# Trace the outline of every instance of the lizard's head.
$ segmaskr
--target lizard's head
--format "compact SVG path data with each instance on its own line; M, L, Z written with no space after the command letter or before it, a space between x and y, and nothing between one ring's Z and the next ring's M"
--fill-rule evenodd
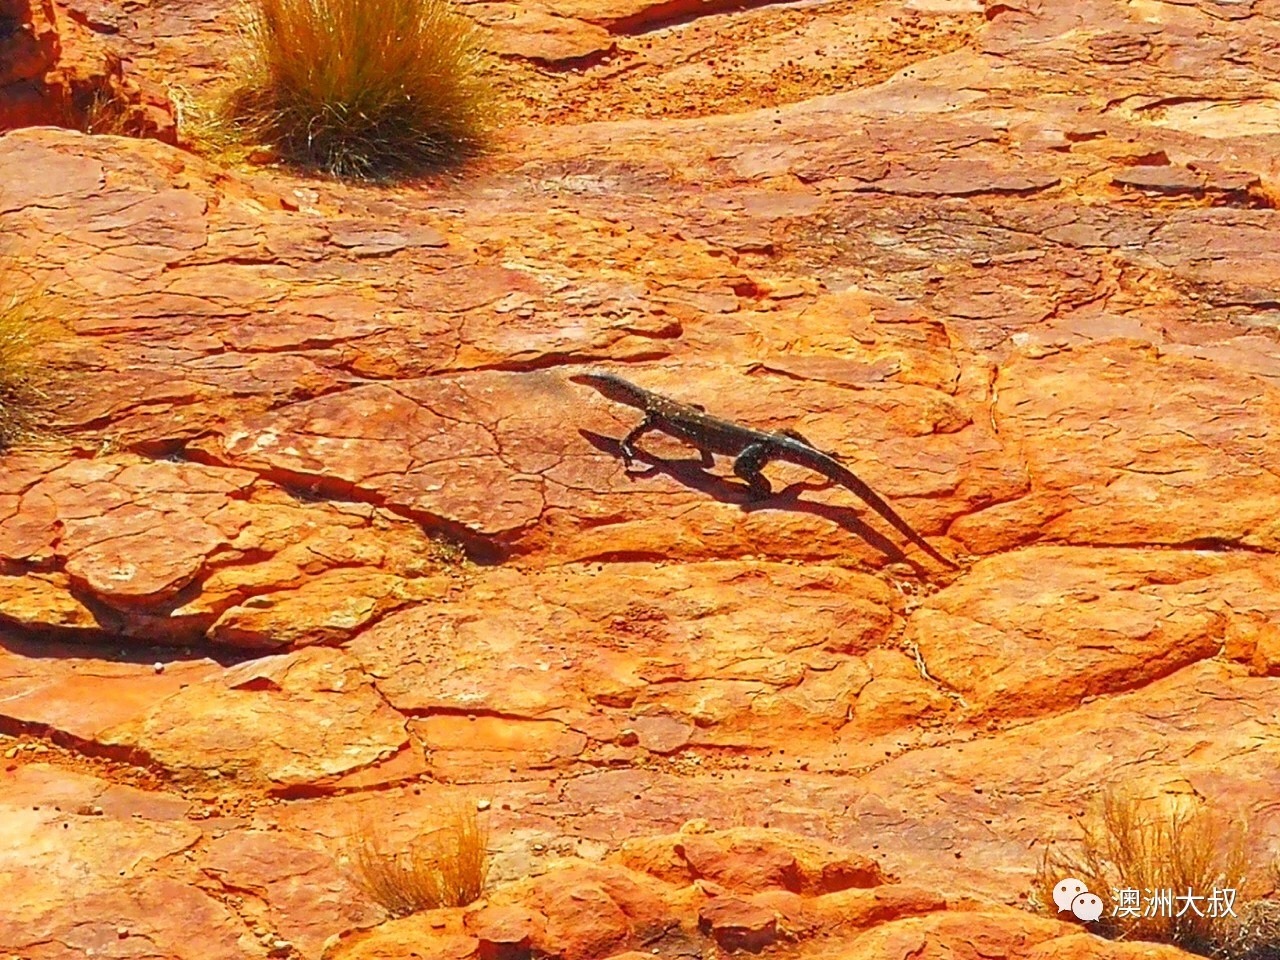
M643 409L645 403L645 390L612 373L596 370L589 370L582 373L571 375L569 380L591 386L610 400Z

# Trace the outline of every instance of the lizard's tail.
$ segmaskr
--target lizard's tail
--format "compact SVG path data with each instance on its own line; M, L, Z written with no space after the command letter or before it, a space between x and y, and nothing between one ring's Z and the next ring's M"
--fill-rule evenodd
M845 487L858 496L887 522L925 552L928 556L952 569L959 569L959 565L939 552L883 499L850 470L832 456L824 454L829 478Z

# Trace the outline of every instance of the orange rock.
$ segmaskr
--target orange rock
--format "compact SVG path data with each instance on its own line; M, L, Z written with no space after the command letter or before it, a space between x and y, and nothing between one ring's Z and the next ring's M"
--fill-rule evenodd
M464 916L463 925L468 934L478 941L478 956L483 960L505 960L527 954L535 938L542 930L543 920L532 911L516 906L484 905L468 911Z
M613 36L603 27L521 4L511 17L505 17L494 24L488 46L502 56L516 56L541 64L563 66L583 63L606 55L617 48Z
M1268 447L1274 408L1280 409L1280 398L1264 390L1255 404L1239 405L1236 398L1252 390L1253 373L1234 362L1222 364L1194 357L1194 350L1157 353L1145 345L1119 341L1038 356L1017 357L1003 370L996 414L1003 421L1002 433L1025 448L1036 483L1029 495L959 520L949 532L982 553L1041 537L1081 544L1179 544L1207 540L1273 550L1280 528L1268 506L1280 492L1280 481L1258 472L1254 462Z
M934 890L903 884L892 883L870 889L846 889L816 897L803 902L800 909L800 919L810 928L818 932L855 931L869 928L904 918L944 910L948 905L946 898Z
M730 890L750 893L774 888L814 895L852 888L874 887L887 881L877 863L811 839L779 835L766 830L741 828L707 833L686 833L627 841L619 852L620 861L633 869L646 871L671 883L689 883L703 878Z
M114 123L121 132L177 143L173 105L155 88L142 86L135 78L126 78L120 58L104 49L98 38L53 0L5 0L0 6L0 23L7 25L0 39L0 131L49 124L82 128L89 122L96 103L107 104L114 113Z
M730 952L742 950L757 953L778 940L777 918L771 910L731 896L715 898L703 906L699 913L699 928L713 938L720 947Z
M14 882L0 906L0 944L6 951L44 960L60 956L91 956L138 949L198 960L230 960L234 957L265 958L269 950L258 943L232 909L197 885L193 869L182 854L200 841L201 829L172 812L119 805L97 802L110 783L48 767L27 766L0 779L0 870ZM47 842L32 845L31 836L43 836Z
M19 576L0 576L0 620L16 628L92 637L102 636L110 628L102 623L102 619L76 598L70 587L70 580L66 575L29 573Z
M465 780L468 773L491 769L496 765L506 765L510 756L519 756L521 764L536 768L559 766L578 757L587 746L587 737L559 721L488 717L441 715L414 722L411 727L421 735L427 749L433 752L433 771Z
M1023 958L1042 943L1071 934L1072 929L1069 925L1013 910L941 912L924 917L902 919L879 926L854 940L845 954L858 960L874 958L904 960L909 956L931 960L968 955Z
M867 660L871 675L869 681L858 691L854 709L854 721L846 731L847 736L863 737L907 729L941 725L955 713L956 705L953 700L921 675L919 665L897 651L875 650L868 653Z
M1185 960L1189 956L1187 952L1172 946L1153 943L1127 942L1112 942L1087 934L1076 934L1061 937L1041 944L1026 954L1027 960L1122 960Z
M568 930L580 918L583 905L591 901L603 904L605 898L617 907L607 909L610 914L625 920L625 940L633 946L652 942L678 924L680 918L672 908L671 893L644 875L611 866L583 865L566 871L563 887L555 876L534 884L539 903L548 917L546 949L551 949L561 942L553 935L557 929ZM594 936L578 944L579 957L603 955L600 936Z
M305 956L317 956L334 931L370 925L379 913L360 895L351 877L341 870L330 852L320 845L297 836L283 836L278 832L249 828L213 837L200 866L204 873L226 887L250 892L270 905L269 917L275 940L284 940ZM459 960L467 953L449 954Z
M212 642L231 647L267 648L298 647L314 644L338 645L393 610L424 599L441 597L451 585L447 578L405 578L372 570L329 570L302 582L296 591L251 598L246 603L224 610L206 633Z
M318 503L309 507L258 486L249 472L121 457L70 461L51 469L13 502L12 514L0 522L0 558L27 570L55 564L61 570L29 577L0 577L0 617L34 630L49 629L90 637L104 633L139 635L156 642L183 643L205 638L229 647L277 648L320 643L340 644L392 610L423 598L444 596L450 582L427 574L441 567L429 558L434 546L416 525L369 507L355 509Z
M156 672L152 664L138 664L84 655L85 651L43 644L38 647L26 643L15 650L0 649L0 696L6 721L27 730L41 730L88 745L102 745L105 732L121 724L139 720L176 693L217 673L217 665L206 659L164 664L163 672Z
M328 960L397 960L416 955L424 960L466 960L478 956L480 941L473 937L460 934L441 934L432 927L433 918L418 914L386 923L378 927L372 935L352 940L322 954Z
M1233 659L1242 660L1249 664L1251 673L1260 676L1280 676L1280 629L1275 621L1260 612L1250 616L1233 618L1230 623L1225 653Z
M1252 566L1213 555L1201 556L1186 553L1065 548L1031 548L984 561L950 587L928 599L912 619L907 636L918 647L930 676L965 697L968 716L985 719L1027 716L1076 706L1084 698L1131 688L1217 654L1223 643L1228 618L1218 604L1189 602L1184 584Z
M14 26L7 31L0 49L0 89L20 82L37 80L55 64L61 51L52 0L6 0L0 7L0 17Z
M546 891L540 903L541 909L547 918L546 927L534 946L541 952L560 954L568 960L595 960L644 941L633 934L633 925L638 922L660 923L665 912L660 909L655 915L636 917L626 908L632 904L616 901L601 883L585 880L557 883L555 889Z
M352 659L339 651L315 648L294 654L279 655L214 673L155 703L145 716L98 733L97 739L110 748L135 750L179 779L216 791L235 782L281 793L320 791L353 772L373 769L412 748L403 717L386 705ZM396 780L410 771L396 769ZM419 759L414 772L425 770Z
M1276 823L1279 445L1273 4L933 0L821 4L618 0L463 3L488 28L496 83L516 104L492 151L457 178L358 187L267 167L241 171L162 143L37 126L0 135L0 233L19 273L47 292L58 334L38 348L55 369L52 441L0 459L0 956L354 957L705 956L758 937L786 955L892 958L1174 956L1168 948L1106 942L1018 909L1046 846L1078 842L1082 799L1119 780L1151 793L1233 798L1262 850ZM234 18L203 3L0 0L2 122L72 122L94 92L124 100L128 133L165 128L156 83L208 98L235 56ZM704 469L690 446L649 433L633 474L617 454L640 415L564 382L585 364L607 364L647 386L760 428L796 428L843 458L961 569L930 566L850 493L782 463L767 466L778 497L750 504L726 459ZM362 817L402 850L457 799L483 807L494 860L486 904L388 922L348 875L342 852ZM446 561L436 536L470 552Z
M593 753L607 743L669 755L704 744L759 744L762 722L778 742L840 727L867 669L856 656L885 641L896 614L893 593L875 579L831 566L728 562L675 565L640 563L566 566L543 571L489 570L476 574L466 590L391 615L362 634L349 648L382 677L379 686L398 709L419 715L438 770L474 770L493 764L541 765ZM470 712L498 714L502 717L463 720Z

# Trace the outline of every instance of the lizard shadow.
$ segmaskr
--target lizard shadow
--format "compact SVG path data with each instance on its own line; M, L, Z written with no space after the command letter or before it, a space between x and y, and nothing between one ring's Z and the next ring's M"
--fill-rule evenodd
M905 563L921 573L924 569L904 553L898 545L866 523L861 517L861 511L855 508L803 500L799 496L803 491L826 489L829 483L793 482L765 499L752 501L743 483L712 473L701 459L665 459L637 449L635 461L643 464L649 469L627 473L630 478L637 479L659 475L666 475L691 488L707 494L722 502L735 504L748 513L764 510L788 510L822 517L849 531L880 552L891 562ZM622 455L620 440L579 428L579 433L598 450L620 459Z

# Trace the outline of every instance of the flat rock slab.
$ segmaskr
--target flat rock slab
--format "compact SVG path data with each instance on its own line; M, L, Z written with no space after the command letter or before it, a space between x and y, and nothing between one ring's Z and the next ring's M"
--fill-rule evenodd
M177 692L218 672L218 665L206 659L189 661L142 663L86 655L85 650L16 643L9 647L0 647L0 712L7 727L92 744L107 729L139 718Z
M131 817L97 802L111 784L39 767L27 767L16 777L8 773L0 796L4 841L0 846L0 869L15 880L11 894L0 907L0 940L7 951L43 960L72 955L149 956L158 949L183 960L268 956L240 919L217 898L199 889L185 855L201 840L201 830L190 822ZM192 928L201 930L200 937L191 937ZM31 837L45 838L33 845Z
M899 621L901 600L877 579L831 566L722 562L718 563L573 565L526 573L504 569L487 572L449 602L423 604L389 617L348 646L392 705L413 718L438 774L474 776L490 767L563 767L711 747L761 745L830 734L851 720L882 734L901 727L904 716L929 707L937 696L890 639ZM860 692L874 688L865 703Z
M755 520L740 485L681 463L656 464L649 483L625 477L615 447L620 424L594 396L554 375L483 373L404 382L394 387L367 385L227 426L218 446L207 448L217 459L295 484L319 483L353 498L376 500L434 527L524 552L537 545L572 554L657 552L645 513L662 513L683 502L725 525L725 548L785 550L785 534L760 544L756 538L769 534L767 524ZM922 493L958 482L958 446L977 444L981 452L988 440L977 430L960 438L948 434L936 441L937 451L919 450L920 461L902 481ZM841 397L823 397L817 383L803 393L790 384L761 382L753 405L737 415L766 429L779 422L776 410L791 408L807 392L806 405L834 407ZM855 498L849 508L804 500L777 502L783 524L789 507L803 528L827 530L838 542L847 539L840 526L861 530L863 505ZM910 423L914 434L922 417L950 419L955 411L949 400L919 391L895 391L884 399L890 416ZM570 514L585 482L600 490L587 515L576 521ZM608 529L617 542L607 547L592 514L616 517ZM696 545L693 528L685 530L683 552L707 552L711 544ZM835 415L824 422L814 417L817 428L840 443ZM637 376L659 390L670 376L656 371ZM883 534L874 542L893 557L902 555ZM893 427L883 423L876 430L888 435Z
M1270 440L1280 397L1265 379L1207 361L1120 342L1015 359L1007 368L1027 374L1000 391L995 414L1006 437L1022 439L1034 480L1029 495L962 519L951 532L975 547L990 536L1005 545L1042 536L1079 544L1136 543L1180 545L1205 540L1273 550L1280 530L1271 507L1280 489L1268 466L1277 446ZM1248 402L1239 402L1239 387L1251 396ZM1213 532L1205 531L1204 518L1212 517Z
M1280 604L1275 601L1279 568L1272 560L1207 552L1036 548L1012 552L976 565L965 578L926 600L912 618L906 635L922 655L931 676L966 699L966 712L976 719L1009 718L1070 709L1083 700L1138 687L1223 651L1229 637L1256 621L1280 625Z
M389 611L421 597L442 595L448 580L433 575L432 545L419 526L368 506L307 502L262 485L252 472L118 455L114 458L58 460L50 457L12 458L16 469L0 478L0 562L11 575L0 575L0 621L35 631L45 628L64 636L92 639L122 635L154 642L183 644L209 637L222 646L266 649L322 643L340 644Z
M332 787L345 776L386 762L411 749L403 718L380 698L351 658L337 651L318 649L253 660L206 678L157 703L145 716L102 732L98 738L109 748L135 750L173 776L209 787L209 781L238 781L279 792ZM394 778L413 774L413 765L395 768Z

